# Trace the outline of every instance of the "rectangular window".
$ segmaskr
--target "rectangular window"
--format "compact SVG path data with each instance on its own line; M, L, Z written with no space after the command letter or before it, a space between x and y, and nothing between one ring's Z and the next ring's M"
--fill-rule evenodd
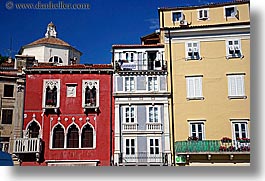
M150 139L149 140L149 151L150 155L158 155L160 153L159 148L160 147L159 144L159 139L157 138L152 138Z
M83 80L82 87L82 104L83 108L87 108L85 109L99 107L99 80Z
M191 77L186 77L187 93L187 99L203 99L202 90L202 76L189 76Z
M226 45L227 43L227 57L230 58L235 58L239 57L240 59L242 56L241 47L240 43L241 44L240 40L238 39L234 40L227 40Z
M135 82L134 77L125 77L125 91L134 91L135 89Z
M237 10L237 8L235 7L225 7L225 17L236 17L238 15Z
M43 108L47 109L50 108L59 108L60 102L60 80L44 80L43 97Z
M8 137L0 137L0 151L7 152L9 151L9 142L10 138Z
M183 16L184 17L182 12L173 12L172 15L172 21L175 22L183 20Z
M244 138L248 138L248 133L247 122L235 122L231 123L233 124L233 135L235 140L241 138L241 139Z
M244 79L244 75L240 74L242 75L227 75L228 81L228 97L231 98L246 98L245 93Z
M2 124L12 124L13 110L11 109L2 109Z
M125 123L135 123L135 108L133 107L125 107Z
M198 60L200 59L199 46L199 42L187 42L186 45L186 56L187 60Z
M198 138L198 140L204 140L204 123L202 122L191 122L190 125L190 136L194 138Z
M136 144L135 146L136 142L135 144L135 139L131 138L127 138L129 139L125 139L125 154L128 155L135 155L135 154L136 148L135 150Z
M149 123L158 123L159 121L159 108L156 106L151 106L153 107L149 107L148 110Z
M157 77L148 77L148 91L158 91L158 81Z
M202 10L198 10L198 19L203 20L205 20L209 18L209 10L207 9L200 9Z
M14 85L10 85L6 84L4 86L4 97L14 97L14 94L13 96L14 92Z

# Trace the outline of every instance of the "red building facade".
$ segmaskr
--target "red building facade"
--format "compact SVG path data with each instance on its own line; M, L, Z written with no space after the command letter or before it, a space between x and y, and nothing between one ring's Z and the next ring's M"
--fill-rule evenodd
M108 166L112 164L113 142L112 130L114 127L113 114L114 102L112 96L112 77L113 69L111 65L70 65L68 66L37 66L26 70L26 82L24 112L23 134L22 138L15 140L15 145L14 153L19 157L22 166L30 165L38 166L36 165L61 166L88 165L95 166Z

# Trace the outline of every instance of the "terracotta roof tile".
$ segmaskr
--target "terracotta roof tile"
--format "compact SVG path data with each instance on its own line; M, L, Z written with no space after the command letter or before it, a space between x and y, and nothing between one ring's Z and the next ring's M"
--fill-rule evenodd
M74 65L57 66L53 66L43 65L31 67L27 68L29 69L111 69L114 67L110 64L93 64L89 65L81 64L76 64Z
M62 40L58 38L51 37L45 38L47 37L43 38L42 38L35 41L25 46L30 46L42 44L49 44L58 45L70 47L70 44L69 44Z

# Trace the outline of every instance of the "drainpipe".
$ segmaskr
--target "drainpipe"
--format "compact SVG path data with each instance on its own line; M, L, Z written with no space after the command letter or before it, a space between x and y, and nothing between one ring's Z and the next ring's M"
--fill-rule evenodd
M110 90L111 88L110 93L110 165L113 166L113 155L112 148L113 150L113 145L112 145L113 143L112 138L113 140L112 134L113 136L112 126L113 122L112 111L113 105L112 107L113 101L112 102L113 94L113 73L111 70L110 76L111 76L110 80L111 78L110 82L111 80L110 85Z
M171 91L171 106L172 122L172 144L173 150L172 154L173 160L173 166L175 166L175 152L174 141L175 137L174 130L174 104L173 106L174 101L172 100L174 100L173 89L174 88L173 83L173 75L171 74L173 74L172 70L173 72L172 63L173 63L172 59L171 42L171 38L170 29L168 29L169 41L169 48L170 64L170 75Z

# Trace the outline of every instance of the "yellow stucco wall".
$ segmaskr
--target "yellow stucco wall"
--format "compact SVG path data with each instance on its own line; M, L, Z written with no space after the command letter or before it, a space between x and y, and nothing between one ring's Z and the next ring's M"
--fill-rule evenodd
M174 27L179 26L179 22L175 22L175 24L172 20L172 13L182 11L185 16L185 18L191 26L207 25L222 24L234 22L242 22L249 21L250 14L249 13L249 7L247 3L245 4L238 4L225 6L206 8L199 8L187 9L179 10L181 9L171 10L162 10L158 13L160 13L160 26L162 26L163 24L163 15L164 13L164 27ZM238 18L234 17L230 17L226 18L225 15L225 7L231 7L235 6L237 8L238 12ZM209 15L209 19L205 20L199 20L198 17L198 10L200 10L201 9L208 9Z
M192 38L172 41L172 53L173 83L174 87L173 91L174 113L174 141L186 140L189 135L189 124L188 120L205 120L205 140L218 139L218 140L226 136L232 138L232 128L231 119L243 119L250 120L250 37L246 36L231 35L231 37L215 37L215 39L202 37L198 40L200 43L200 55L202 56L202 60L193 60L189 61L185 60L185 41L192 41ZM228 22L224 17L224 7L219 7L209 8L210 14L210 21L197 21L197 14L192 19L192 25L207 24L221 24L232 21L237 22L246 22L250 21L249 16L249 8L247 3L237 5L239 12L239 20L235 18L228 19ZM228 79L226 75L230 73L244 73L245 93L247 97L246 99L228 99ZM204 100L187 100L186 85L185 75L202 75L202 88ZM235 37L241 40L241 49L244 56L242 59L238 58L226 59L226 40ZM165 44L165 54L167 62L169 74L168 79L168 90L171 90L170 79L171 74L169 66L170 68L169 46L167 41ZM165 23L165 27L169 27L173 26L171 17L172 11L168 11L164 13ZM187 14L197 13L197 9L192 10L182 11ZM161 31L162 42L164 42L164 31ZM250 121L248 123L248 133L250 137ZM172 122L172 115L170 109L170 119ZM186 15L186 19L192 18L190 16ZM161 15L160 13L160 26L161 24Z

